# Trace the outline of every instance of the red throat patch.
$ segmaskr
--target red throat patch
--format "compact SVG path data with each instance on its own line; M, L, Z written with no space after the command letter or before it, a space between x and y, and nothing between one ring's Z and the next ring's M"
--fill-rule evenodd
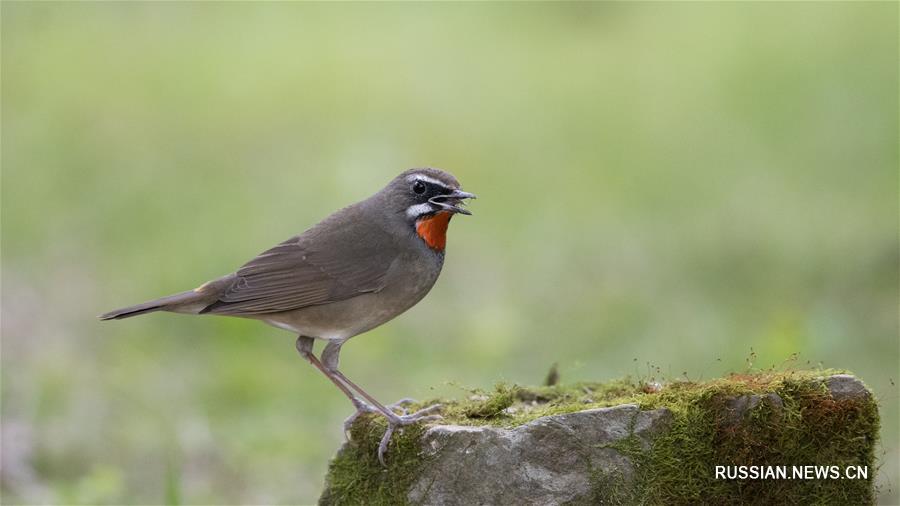
M429 247L437 251L444 251L446 243L446 233L452 213L444 211L418 220L416 223L416 232L426 243Z

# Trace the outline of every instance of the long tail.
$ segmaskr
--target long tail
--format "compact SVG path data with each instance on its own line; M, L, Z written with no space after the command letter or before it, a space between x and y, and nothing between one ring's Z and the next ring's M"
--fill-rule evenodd
M140 304L111 311L97 317L102 320L118 319L122 319L162 310L191 312L192 307L205 300L209 296L192 290L169 296L160 298ZM202 303L197 310L204 305Z

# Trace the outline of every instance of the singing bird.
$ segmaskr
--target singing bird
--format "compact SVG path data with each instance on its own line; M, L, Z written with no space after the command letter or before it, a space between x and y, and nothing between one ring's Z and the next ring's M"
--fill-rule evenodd
M281 243L252 259L235 272L203 284L195 289L109 312L100 316L101 320L120 319L157 311L231 316L256 319L298 335L296 347L302 357L318 369L350 399L357 411L344 422L345 435L359 414L370 412L381 413L387 420L387 429L378 447L378 459L384 466L384 456L393 432L401 426L439 419L440 404L407 414L403 406L410 402L408 398L386 407L344 375L338 368L341 348L351 338L386 323L418 303L435 284L444 263L447 227L454 214L471 214L464 206L466 199L475 199L474 194L463 191L453 174L434 168L415 168L403 172L371 197L337 211L306 231ZM319 358L313 352L315 340L326 342Z

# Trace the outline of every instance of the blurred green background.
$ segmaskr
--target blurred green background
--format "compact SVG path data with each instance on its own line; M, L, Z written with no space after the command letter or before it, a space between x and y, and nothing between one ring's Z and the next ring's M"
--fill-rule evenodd
M295 353L292 335L249 320L157 314L123 322L97 322L102 311L190 288L234 269L264 249L303 230L339 207L368 196L406 167L432 165L450 170L479 198L471 207L476 216L453 220L445 270L433 292L414 310L345 346L342 369L382 400L464 394L458 386L489 387L498 380L537 384L556 360L564 382L647 374L649 362L668 378L708 378L744 369L752 347L756 368L834 366L856 371L881 398L884 420L881 502L896 505L898 497L898 53L897 3L462 4L2 3L2 487L4 503L314 503L329 459L341 440L340 421L353 410L342 394Z

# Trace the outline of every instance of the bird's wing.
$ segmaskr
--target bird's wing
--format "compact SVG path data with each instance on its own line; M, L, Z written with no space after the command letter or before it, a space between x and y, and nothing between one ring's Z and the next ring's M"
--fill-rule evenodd
M240 268L229 286L225 287L217 301L200 312L227 315L252 315L280 312L347 299L364 293L377 292L384 288L386 274L399 253L396 243L388 233L380 228L367 226L368 220L360 220L350 208L343 210L343 219L332 216L313 228L264 252Z

